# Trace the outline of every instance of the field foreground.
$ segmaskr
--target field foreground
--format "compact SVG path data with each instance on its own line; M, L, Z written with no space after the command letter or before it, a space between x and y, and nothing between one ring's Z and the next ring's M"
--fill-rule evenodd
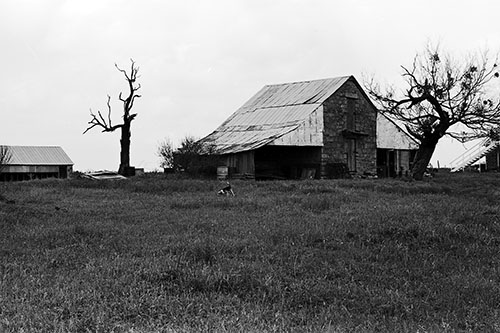
M166 179L163 175L147 176L126 181L50 180L0 184L0 332L411 332L500 331L500 174L438 174L435 178L421 182L407 182L399 180L334 180L328 181L234 182L236 197L219 197L215 194L221 183L215 181Z

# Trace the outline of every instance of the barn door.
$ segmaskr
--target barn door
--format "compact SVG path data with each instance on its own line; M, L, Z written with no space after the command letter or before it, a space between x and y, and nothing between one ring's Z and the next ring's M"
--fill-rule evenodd
M354 139L348 139L347 142L347 166L349 171L351 172L355 172L356 170L356 140Z
M394 150L390 150L387 152L388 170L388 176L391 177L395 177L396 175L396 155Z

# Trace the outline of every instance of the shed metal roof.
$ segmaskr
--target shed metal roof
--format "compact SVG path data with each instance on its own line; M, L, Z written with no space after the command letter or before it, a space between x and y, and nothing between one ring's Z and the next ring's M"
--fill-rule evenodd
M74 165L71 160L61 147L57 146L7 146L11 154L11 160L6 164L11 165Z
M226 154L256 149L267 144L299 127L323 102L340 88L352 76L344 76L335 78L279 84L265 86L250 99L213 132L201 141L213 143L219 153Z

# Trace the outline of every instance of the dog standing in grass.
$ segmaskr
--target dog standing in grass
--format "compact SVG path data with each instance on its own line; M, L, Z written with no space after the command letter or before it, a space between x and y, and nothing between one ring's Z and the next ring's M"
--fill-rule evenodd
M229 182L227 182L227 186L226 186L217 192L217 195L230 196L235 196L234 191L233 191L231 186Z

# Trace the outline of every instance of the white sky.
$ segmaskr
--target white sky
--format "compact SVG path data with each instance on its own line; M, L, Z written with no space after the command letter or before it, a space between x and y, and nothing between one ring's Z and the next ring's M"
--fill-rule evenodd
M159 158L155 155L158 143L168 137L177 146L185 135L206 136L263 86L267 84L353 75L362 83L363 74L374 75L380 82L399 83L400 65L410 65L416 52L422 51L428 42L440 42L441 48L457 56L487 48L494 52L500 51L500 2L493 0L466 1L436 0L405 1L397 0L359 0L343 1L321 0L121 0L0 0L0 143L10 145L61 145L75 163L74 170L117 169L119 164L119 133L102 133L96 128L82 136L90 118L89 109L106 111L106 94L112 95L115 124L120 121L121 104L116 100L120 91L127 93L126 81L114 66L114 62L128 70L132 57L140 67L141 98L136 100L134 111L139 114L132 124L131 164L149 170L159 168ZM443 166L463 151L463 147L444 137L434 157Z

